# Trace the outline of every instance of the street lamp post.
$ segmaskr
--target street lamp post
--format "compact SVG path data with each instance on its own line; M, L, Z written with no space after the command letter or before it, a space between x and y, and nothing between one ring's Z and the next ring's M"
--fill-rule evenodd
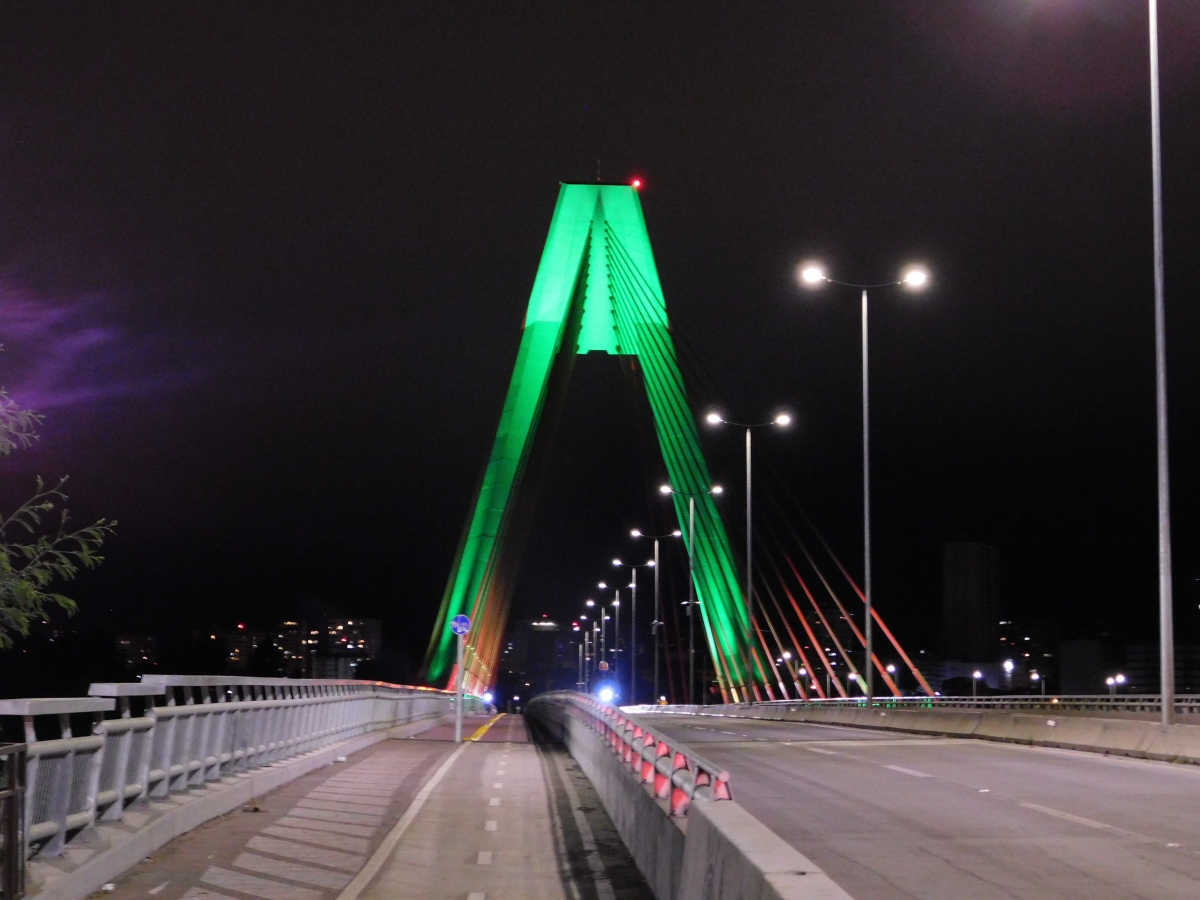
M637 569L644 567L656 568L657 559L650 560L643 564L637 565L623 563L622 559L616 558L613 562L614 567L628 567L631 571L631 631L629 665L629 674L630 692L628 698L628 704L636 704L636 637L638 625L637 620ZM657 571L656 573L656 598L657 596Z
M972 695L973 699L977 698L977 688L978 682L983 676L982 672L976 669L972 674Z
M857 284L838 281L828 277L820 266L809 264L802 267L799 278L807 285L813 288L824 283L861 289L862 428L864 561L864 594L865 616L864 634L865 654L865 691L869 699L873 696L873 641L870 510L869 410L868 321L868 289L901 286L914 290L924 289L929 279L928 271L919 267L908 267L898 281L876 284Z
M746 424L729 421L716 412L710 412L705 419L711 425L729 424L745 429L746 519L746 609L753 630L754 612L752 538L752 449L751 432L754 427L787 427L791 422L791 416L785 413L779 413L770 422Z
M1149 24L1149 53L1151 88L1153 229L1156 399L1157 482L1159 564L1160 661L1161 721L1163 725L1173 724L1175 710L1175 684L1172 561L1169 492L1168 416L1166 369L1163 231L1162 206L1162 180L1157 9L1157 0L1148 0Z
M688 703L694 702L695 647L695 627L693 609L696 604L694 579L695 573L694 531L695 517L695 497L708 494L719 495L724 491L718 484L706 491L696 492L675 491L668 483L660 486L660 494L687 496L689 508L688 528L689 588L688 610L689 642Z
M614 658L613 656L612 668L614 681L619 685L619 676L617 673L617 665L619 661L620 645L620 611L621 607L620 598L620 592L618 588L614 594L614 599L611 605L614 610L615 619L613 641L614 645L613 650Z
M654 638L654 646L653 701L657 704L659 696L659 646L658 631L664 624L661 617L660 596L660 567L659 540L666 537L681 537L681 531L677 529L667 535L645 535L638 529L633 529L630 535L635 538L650 537L654 540L654 555L653 559L654 573L654 620L651 624Z

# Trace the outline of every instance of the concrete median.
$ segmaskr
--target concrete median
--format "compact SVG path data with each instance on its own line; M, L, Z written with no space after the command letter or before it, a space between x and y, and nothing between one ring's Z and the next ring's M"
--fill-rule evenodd
M665 800L656 799L598 734L556 702L533 702L526 713L562 741L596 789L611 819L658 900L852 900L818 866L775 834L736 802L694 799L686 817L671 817Z
M943 736L966 737L1120 755L1168 761L1200 764L1200 725L1163 725L1153 722L1088 716L1076 713L979 711L958 709L887 709L845 706L763 705L664 707L655 711L703 715L805 722Z

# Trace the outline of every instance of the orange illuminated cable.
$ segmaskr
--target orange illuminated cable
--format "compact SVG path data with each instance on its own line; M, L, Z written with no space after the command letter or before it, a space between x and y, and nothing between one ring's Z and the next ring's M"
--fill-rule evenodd
M788 554L784 553L785 560L793 575L799 583L826 631L845 661L851 673L855 675L860 674L826 618L824 612L816 601L806 582L797 570Z
M845 608L821 571L816 565L803 542L798 542L807 559L828 593L837 606L843 618L851 628L860 645L865 648L865 637ZM871 653L874 664L893 696L900 697L902 693L875 653ZM791 562L789 557L789 566Z
M803 652L802 643L798 640L785 616L776 596L768 583L764 582L764 586L775 607L781 621L788 634L790 640L807 672L813 671L809 666L807 657ZM799 694L801 698L807 700L807 694L800 681L794 666L789 666L789 671Z

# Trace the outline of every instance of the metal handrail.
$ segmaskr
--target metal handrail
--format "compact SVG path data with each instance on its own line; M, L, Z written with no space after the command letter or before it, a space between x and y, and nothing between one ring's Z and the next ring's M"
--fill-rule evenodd
M22 717L26 736L21 768L27 798L20 830L26 854L60 855L70 839L86 833L100 821L120 821L130 804L202 787L207 783L366 733L453 712L454 693L368 681L153 675L138 683L92 684L89 697L0 700L0 714ZM91 716L91 734L72 734L72 716ZM146 707L135 717L129 701L137 697ZM49 739L37 738L49 728L59 736ZM481 704L476 698L468 698L473 709Z
M0 900L18 900L24 895L25 855L25 844L23 832L24 817L23 812L25 792L25 756L26 746L22 744L0 745Z
M626 712L587 695L570 691L559 691L538 695L529 704L534 712L538 703L557 704L587 724L621 759L643 784L650 785L654 797L666 801L671 817L686 816L694 797L716 801L733 799L728 772L681 743L648 726Z

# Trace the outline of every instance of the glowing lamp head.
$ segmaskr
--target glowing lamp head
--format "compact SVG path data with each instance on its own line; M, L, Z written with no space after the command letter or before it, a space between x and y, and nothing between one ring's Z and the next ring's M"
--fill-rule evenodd
M660 486L659 490L661 494L666 495L673 493L672 487L668 484L664 484Z
M785 427L791 424L792 420L791 415L784 413L780 413L774 418L773 423L781 427Z
M977 680L981 679L983 676L981 671L975 670L973 673L973 679Z
M1012 674L1013 670L1014 672L1015 665L1012 659L1008 659L1003 662L1003 667L1004 671L1008 674Z
M1030 680L1035 682L1040 681L1041 677L1039 673L1034 671L1030 673Z
M822 268L814 264L806 264L801 267L799 274L800 280L805 284L809 286L815 286L828 280Z
M1106 679L1106 683L1108 686L1112 686L1116 683L1114 678L1113 677L1109 677Z
M711 493L715 495L720 495L723 493L723 489L720 485L716 485L711 488Z
M595 605L593 600L589 598L586 602L586 606L590 608L595 606L593 605Z
M1114 679L1117 684L1124 684L1127 678L1122 674L1117 674Z
M615 696L613 689L609 687L602 687L598 694L599 699L604 703L611 703Z
M928 285L929 275L928 271L920 267L913 267L906 270L902 276L901 282L907 287L913 289L921 289Z
M890 674L894 674L896 671L896 666L893 664L888 664L886 667L886 671Z
M786 660L790 660L792 658L792 654L788 651L783 651L782 658Z
M648 560L644 565L648 567L654 567L655 565L655 561L653 560Z
M482 697L485 703L491 703L493 699L493 694L490 692L485 692Z
M706 415L706 420L709 424L714 425L722 424L724 420L717 412L711 412Z
M598 587L602 589L606 589L608 585L604 582L598 582Z
M614 558L612 561L612 566L617 567L623 565L622 561L618 558Z
M672 532L672 536L678 538L682 536L682 532L677 529Z
M642 532L638 529L632 529L630 533L632 537L637 538L642 537Z

